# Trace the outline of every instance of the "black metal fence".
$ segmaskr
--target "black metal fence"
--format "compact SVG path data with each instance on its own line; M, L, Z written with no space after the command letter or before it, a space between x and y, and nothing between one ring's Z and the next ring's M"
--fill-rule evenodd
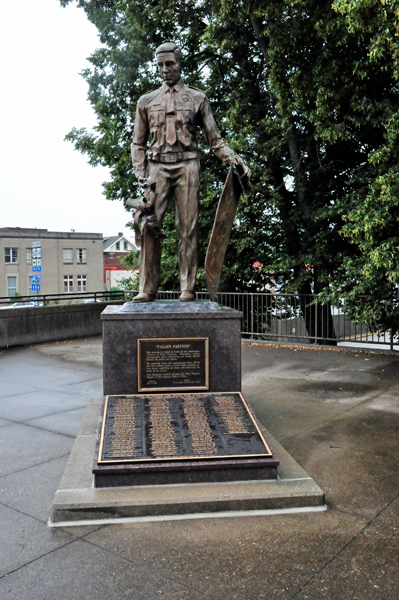
M317 295L286 294L268 293L229 293L218 293L217 300L219 304L233 308L243 313L242 334L244 338L274 341L281 341L317 344L335 344L345 342L353 343L389 345L392 350L395 343L399 343L397 337L391 331L371 332L367 324L353 323L343 307L337 307L330 304L322 304L317 301ZM181 292L158 292L158 299L177 299ZM200 299L209 300L208 292L199 292L196 296ZM136 292L125 292L126 299L130 299Z
M40 305L63 304L76 303L88 301L95 301L102 302L124 300L125 298L125 291L97 291L95 292L87 292L65 293L34 295L6 297L0 297L0 304L2 308L10 307L13 305L18 305L22 306L27 303L34 303L36 300Z
M353 323L344 308L318 302L316 295L264 293L233 293L218 293L217 300L219 304L233 308L243 313L242 334L244 338L274 341L290 341L294 343L331 344L346 342L352 343L389 345L391 349L398 343L398 336L390 331L371 332L367 324ZM36 296L40 305L80 303L91 301L104 302L130 300L138 292L120 290L61 294L48 294ZM0 297L0 304L4 307L17 303L34 301L32 296L19 296L14 298ZM178 299L180 292L160 291L157 299ZM208 292L198 292L197 297L204 300L209 300Z

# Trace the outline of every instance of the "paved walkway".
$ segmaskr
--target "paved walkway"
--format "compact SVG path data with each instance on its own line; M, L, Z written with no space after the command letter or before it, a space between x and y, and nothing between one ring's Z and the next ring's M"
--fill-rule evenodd
M197 520L56 529L47 528L49 509L89 399L102 394L100 339L94 338L23 349L12 349L0 352L0 598L10 600L151 600L155 598L228 600L347 600L397 600L399 596L398 556L399 504L398 473L399 443L399 357L381 354L264 346L243 346L244 392L262 422L325 491L329 510L323 513Z

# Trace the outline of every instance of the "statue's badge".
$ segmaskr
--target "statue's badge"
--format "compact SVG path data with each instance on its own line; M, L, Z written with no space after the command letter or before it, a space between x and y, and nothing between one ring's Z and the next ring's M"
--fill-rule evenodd
M189 100L189 96L187 94L183 94L182 96L182 100L185 102L188 102Z

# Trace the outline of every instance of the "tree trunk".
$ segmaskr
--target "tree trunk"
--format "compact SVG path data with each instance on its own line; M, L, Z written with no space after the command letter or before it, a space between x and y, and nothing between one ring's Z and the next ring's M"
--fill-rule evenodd
M308 334L310 343L325 344L336 344L334 328L330 304L311 304L312 299L310 283L306 283L298 289L300 296L300 306ZM301 242L298 228L290 220L290 213L292 206L279 163L274 157L268 156L268 166L274 185L280 192L281 201L279 207L280 216L285 232L288 253L293 258L298 259L301 251ZM304 211L304 221L311 232L314 227L313 221L309 220L308 211L309 204L306 182L301 172L301 150L299 145L293 115L282 115L287 122L286 139L299 201ZM270 57L268 51L268 41L262 32L263 24L261 19L251 13L249 17L266 64L270 64ZM322 288L318 283L317 271L315 267L315 294L321 293ZM301 266L297 265L294 269L294 278L299 278Z

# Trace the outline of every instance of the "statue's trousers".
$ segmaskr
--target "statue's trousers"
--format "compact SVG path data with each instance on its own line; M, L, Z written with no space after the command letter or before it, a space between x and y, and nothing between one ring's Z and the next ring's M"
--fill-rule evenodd
M198 210L199 204L200 174L200 166L199 159L190 159L169 164L149 161L147 166L148 176L151 180L156 182L155 214L160 225L161 225L170 199L174 196L176 225L179 236L178 257L179 255L180 283L181 290L194 291L195 281L198 265L198 242L199 220ZM144 225L143 236L140 258L140 282L139 291L150 294L156 294L159 285L160 275L161 240L151 232L151 227Z

